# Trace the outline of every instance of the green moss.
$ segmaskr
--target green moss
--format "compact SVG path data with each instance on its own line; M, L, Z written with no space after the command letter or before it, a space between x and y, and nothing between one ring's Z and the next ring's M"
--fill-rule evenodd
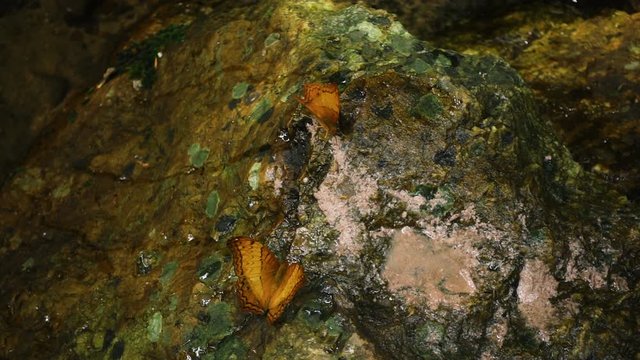
M150 88L155 80L156 76L156 70L154 65L159 52L165 49L167 45L183 41L187 29L187 25L183 24L171 25L141 42L134 43L126 49L117 55L116 66L116 73L128 72L132 79L141 80L144 88Z
M193 167L199 168L203 166L207 159L209 155L210 151L208 148L201 148L199 143L194 143L189 147L188 152L190 163Z
M624 69L627 70L639 70L640 68L640 61L632 61L624 65Z
M87 357L90 351L91 333L89 332L82 332L76 337L75 341L75 345L74 352L78 355L82 356L83 357Z
M218 207L220 199L219 194L217 191L213 190L214 191L211 191L207 199L205 210L206 216L209 218L214 218L218 211Z
M27 169L20 169L17 171L18 173L13 183L18 186L22 191L29 193L35 193L40 192L45 183L41 176L41 168L29 168Z

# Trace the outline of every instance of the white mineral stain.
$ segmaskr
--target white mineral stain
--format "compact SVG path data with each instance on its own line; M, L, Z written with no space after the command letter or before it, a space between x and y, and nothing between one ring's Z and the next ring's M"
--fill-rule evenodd
M414 212L420 212L420 207L426 204L426 199L421 195L413 195L405 191L400 191L390 189L385 191L400 201L406 204L406 210Z
M377 182L368 173L366 169L354 166L350 163L345 144L339 138L334 137L331 142L331 146L334 159L334 164L314 195L318 202L318 205L325 215L330 225L340 232L337 247L338 254L356 254L362 249L358 239L365 230L364 226L360 220L364 216L370 213L375 208L371 199L377 192Z
M544 341L549 341L549 336L545 327L555 318L553 306L549 300L556 295L557 282L550 273L546 265L541 260L535 259L526 262L524 267L520 274L520 282L517 289L518 301L518 308L524 316L529 324L538 330L540 338Z

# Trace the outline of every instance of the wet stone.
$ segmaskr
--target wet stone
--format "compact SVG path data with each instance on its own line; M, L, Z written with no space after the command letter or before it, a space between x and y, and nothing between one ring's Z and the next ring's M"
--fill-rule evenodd
M378 116L388 120L389 119L390 119L393 113L393 108L391 104L386 104L386 105L379 107L374 105L373 112L375 114Z
M124 354L125 350L125 344L124 340L118 340L114 345L110 353L110 359L115 360L121 359Z
M251 85L245 82L240 82L235 85L234 86L232 90L232 99L237 100L242 99L245 95L250 86Z
M226 233L230 232L233 228L236 222L236 218L230 215L222 215L218 221L215 226L215 230L221 233Z
M197 274L198 278L205 284L214 285L216 284L220 275L220 271L222 266L222 261L220 257L216 255L212 256L204 259L199 266Z
M456 151L454 147L449 147L449 148L442 150L438 151L434 156L434 162L439 165L448 166L454 166L456 161Z
M157 263L158 260L156 252L149 252L141 251L138 256L136 260L136 267L138 275L145 275L149 273Z
M627 358L638 334L636 285L640 236L638 208L575 161L537 110L538 104L516 71L498 57L438 49L410 35L393 15L361 5L336 5L326 0L195 3L165 23L185 21L184 41L163 48L162 57L151 51L152 89L134 89L129 77L118 74L88 92L80 105L66 101L61 107L74 109L78 118L54 130L0 190L4 246L0 251L3 299L10 305L2 315L12 327L0 326L3 344L0 357L30 358L35 347L43 358L189 358L198 359L439 358L503 358L514 354L524 358ZM286 272L240 281L242 299L238 297L238 276L226 240L236 236L251 236L272 250L279 261L302 265L306 281L296 294L287 294ZM329 137L295 99L309 82L340 84L340 131ZM245 248L241 262L255 272L272 269L273 257ZM282 318L271 325L255 303L277 306L283 300ZM624 64L632 64L638 51L626 43ZM592 74L606 74L606 67L597 67ZM164 22L160 12L153 28ZM636 74L620 65L616 71Z
M441 114L443 110L441 103L437 96L432 94L428 94L421 97L418 102L415 108L416 114L424 118L428 119L433 118Z

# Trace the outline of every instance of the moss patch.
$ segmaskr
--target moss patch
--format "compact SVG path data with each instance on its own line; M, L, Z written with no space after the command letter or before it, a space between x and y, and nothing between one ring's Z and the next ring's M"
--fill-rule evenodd
M144 88L150 88L155 80L156 74L155 62L159 52L163 50L170 44L180 42L184 39L187 27L184 23L177 25L171 25L141 42L136 42L117 55L116 68L117 73L128 72L132 79L141 80Z

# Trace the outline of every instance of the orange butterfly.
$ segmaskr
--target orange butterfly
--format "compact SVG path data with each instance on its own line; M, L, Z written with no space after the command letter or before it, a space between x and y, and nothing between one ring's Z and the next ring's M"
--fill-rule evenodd
M296 263L290 264L284 262L280 263L273 253L265 246L259 242L249 237L236 237L228 241L227 246L232 250L235 273L238 277L237 290L240 302L243 310L259 315L266 313L269 323L273 324L282 314L287 306L304 282L304 274L302 266Z
M310 111L314 117L325 129L329 135L335 135L338 124L340 109L339 93L337 84L310 83L304 85L304 94L302 98L295 98Z

